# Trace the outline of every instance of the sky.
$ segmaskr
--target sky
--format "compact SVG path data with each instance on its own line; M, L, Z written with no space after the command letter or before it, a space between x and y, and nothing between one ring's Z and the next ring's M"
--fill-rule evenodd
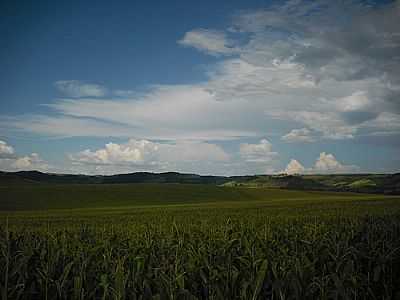
M110 174L144 171L159 172L174 171L190 173L221 175L265 174L395 173L400 171L400 1L308 1L300 0L278 1L95 1L22 1L1 1L0 12L0 170L5 171L34 170L56 173Z

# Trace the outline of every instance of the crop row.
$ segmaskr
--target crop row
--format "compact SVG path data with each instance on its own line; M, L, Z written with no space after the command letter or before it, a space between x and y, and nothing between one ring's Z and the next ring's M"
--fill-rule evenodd
M217 225L213 224L166 222L162 226L149 223L133 228L122 225L118 227L89 225L90 223L74 227L53 227L51 223L39 230L17 229L5 223L1 229L0 283L3 299L395 299L400 296L400 217L394 215L318 220L297 219L275 222L266 221L255 224L248 220L242 221L227 219Z

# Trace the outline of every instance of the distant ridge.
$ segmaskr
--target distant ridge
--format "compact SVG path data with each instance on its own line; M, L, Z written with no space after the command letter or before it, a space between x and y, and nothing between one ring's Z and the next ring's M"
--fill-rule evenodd
M145 172L139 172L123 174L109 175L58 174L35 171L4 172L0 171L0 186L22 184L132 184L136 183L185 184L201 184L222 185L228 187L279 188L285 189L308 190L319 190L352 192L371 193L400 194L400 173L392 174L349 174L327 175L288 175L284 174L278 175L222 176L203 175L174 172L157 173Z
M170 172L161 173L141 172L111 175L93 175L71 174L65 174L45 173L37 171L0 172L0 183L7 181L17 182L19 178L20 182L41 183L77 184L106 184L129 183L176 183L199 184L211 184L218 185L226 183L234 178L242 181L246 178L251 178L251 176L239 176L231 177L190 174L186 173Z

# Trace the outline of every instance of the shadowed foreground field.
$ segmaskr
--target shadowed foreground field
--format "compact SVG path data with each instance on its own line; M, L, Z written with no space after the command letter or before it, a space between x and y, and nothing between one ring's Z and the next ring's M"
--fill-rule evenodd
M36 185L1 187L0 215L1 227L0 285L3 299L397 299L400 295L400 198L392 196L277 190L279 189L217 187L207 185L150 184L133 184L129 185Z

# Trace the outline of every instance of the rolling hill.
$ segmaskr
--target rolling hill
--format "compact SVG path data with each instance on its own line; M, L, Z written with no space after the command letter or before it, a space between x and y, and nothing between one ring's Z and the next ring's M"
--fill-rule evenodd
M104 175L86 175L43 173L36 171L21 171L19 172L0 172L0 186L7 186L25 184L115 184L146 183L167 183L189 184L220 185L228 187L236 186L273 188L299 190L337 191L346 192L372 193L387 194L400 194L400 173L392 174L349 174L327 175L264 175L242 176L218 176L190 174L174 172L159 173L141 172L103 176Z

